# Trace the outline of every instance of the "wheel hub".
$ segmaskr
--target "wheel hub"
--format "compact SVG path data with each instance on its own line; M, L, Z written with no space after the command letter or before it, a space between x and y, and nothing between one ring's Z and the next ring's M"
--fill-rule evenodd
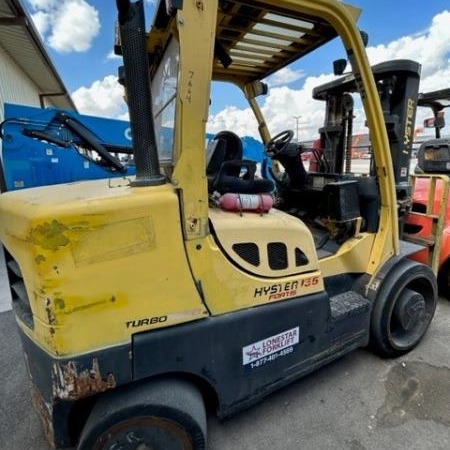
M138 450L153 450L153 448L145 444L139 444L137 448L135 449Z
M423 317L425 313L426 303L424 297L418 292L406 289L402 293L396 305L395 316L398 322L405 331L412 330Z
M174 450L193 450L193 446L189 437L185 430L176 423L164 418L158 417L147 417L143 416L129 419L119 423L109 429L96 443L94 450Z

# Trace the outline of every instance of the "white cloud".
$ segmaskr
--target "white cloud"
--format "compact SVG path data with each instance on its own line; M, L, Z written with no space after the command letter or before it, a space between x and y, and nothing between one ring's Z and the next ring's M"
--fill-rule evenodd
M324 74L319 76L306 78L302 88L297 90L284 86L270 89L262 104L261 108L270 132L274 135L286 129L296 130L296 121L295 116L301 116L299 120L299 140L306 140L317 134L317 129L323 124L324 116L324 103L313 99L311 93L314 87L330 81L336 77L332 74ZM243 136L248 135L260 139L256 121L250 108L241 109L234 107L227 107L225 110L209 117L207 128L208 132L214 133L226 129L232 130Z
M100 29L100 24L97 10L82 0L64 2L57 10L53 24L52 33L49 38L49 45L56 50L62 52L71 52L69 51L82 52L88 50L91 46L92 39L97 35Z
M307 140L317 137L319 128L323 126L325 110L325 104L312 98L313 87L329 82L335 78L331 73L305 77L302 72L288 69L281 73L286 84L303 77L303 86L299 89L294 89L288 86L279 86L274 81L268 95L262 100L261 107L270 131L273 135L286 129L296 130L295 116L301 116L299 123L299 140ZM446 87L443 83L450 82L450 12L445 11L435 16L429 28L415 35L403 37L384 45L375 46L367 49L372 64L391 59L409 58L420 62L423 66L422 70L421 91L425 92ZM126 106L123 100L123 89L116 81L116 77L112 75L94 83L88 88L79 88L73 95L74 100L81 112L96 115L127 119L128 115ZM260 139L255 118L250 108L240 108L228 105L223 111L209 117L207 131L213 133L229 128L242 136L247 135ZM365 132L364 121L359 110L360 104L355 104L357 120L354 125L354 133ZM430 115L428 110L425 114Z
M438 69L428 76L421 79L420 88L421 86L421 92L428 92L432 91L446 88L450 87L450 60L446 67Z
M402 37L387 44L366 48L371 64L394 59L412 59L422 64L422 74L420 86L420 91L425 92L450 86L450 11L444 11L434 17L429 28L414 35ZM279 79L270 79L272 88L266 98L262 100L262 110L270 131L272 135L289 128L295 130L296 126L295 116L301 116L299 123L299 140L306 140L314 138L318 135L318 130L323 124L325 111L324 103L312 99L312 91L314 87L332 80L334 76L330 74L306 77L301 89L295 89L285 86L281 87L278 82L285 76L284 84L288 84L294 80L290 78L291 72L303 78L302 71L293 71L288 68ZM230 129L244 135L250 135L256 138L260 138L253 115L250 109L241 109L228 106L225 110L209 117L208 125L208 131L215 132L225 129ZM367 132L362 117L355 121L354 132ZM355 115L361 117L363 113L355 110ZM361 108L357 102L354 108ZM425 115L430 115L428 110Z
M35 12L32 14L32 18L43 39L55 50L62 53L73 52L83 52L89 50L92 44L93 39L97 36L100 30L99 12L85 0L28 0Z
M110 117L117 118L122 117L126 114L127 106L124 100L124 88L118 83L116 75L108 75L102 80L95 81L89 88L82 87L73 92L72 97L80 113L85 114L104 117Z
M130 120L129 116L129 112L127 109L127 111L123 113L118 115L116 118L120 120L128 121Z
M55 6L58 2L58 0L28 0L29 3L36 9L48 9Z
M285 67L280 70L271 76L266 80L265 80L271 87L289 84L300 79L305 76L303 70L293 70L289 67Z
M434 17L431 25L426 31L410 36L405 36L385 45L379 45L375 47L369 47L367 51L371 64L373 64L391 59L411 59L422 63L422 80L424 81L427 77L432 75L436 70L440 70L449 66L449 62L448 58L450 51L450 11L444 11Z
M259 134L257 132L257 124L253 113L250 108L242 109L232 106L228 106L222 111L215 115L210 115L207 126L207 131L211 133L215 133L222 130L232 130L239 135L244 136L254 136L259 138Z
M42 11L37 12L31 16L34 24L35 25L37 30L41 36L44 36L47 32L50 26L50 22L51 18L49 14Z
M111 50L106 57L106 60L117 60L122 59L122 56L114 54L114 50Z

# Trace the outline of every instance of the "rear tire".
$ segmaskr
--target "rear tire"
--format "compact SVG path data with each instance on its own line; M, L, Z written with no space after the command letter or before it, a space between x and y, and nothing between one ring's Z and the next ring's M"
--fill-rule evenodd
M376 298L371 318L370 343L375 352L384 357L395 357L405 354L417 346L426 332L433 317L436 308L437 294L436 280L432 271L429 267L410 260L403 260L391 270L383 281Z
M202 450L206 448L206 415L202 395L194 386L183 380L170 380L152 381L145 385L132 386L121 391L106 393L95 405L84 428L78 445L77 450L109 450L113 449L130 450Z

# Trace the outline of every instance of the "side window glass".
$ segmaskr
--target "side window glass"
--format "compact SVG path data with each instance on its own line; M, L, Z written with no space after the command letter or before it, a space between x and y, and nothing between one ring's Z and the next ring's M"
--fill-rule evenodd
M153 110L154 114L155 131L157 139L159 157L161 164L171 164L173 161L173 154L175 123L176 99L178 80L179 50L179 45L176 39L172 39L167 47L161 62L153 78L152 83Z

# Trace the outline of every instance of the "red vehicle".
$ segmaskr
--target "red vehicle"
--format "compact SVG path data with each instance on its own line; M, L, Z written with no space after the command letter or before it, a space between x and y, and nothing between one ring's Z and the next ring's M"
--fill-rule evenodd
M433 117L425 120L424 127L435 129L435 138L424 142L418 150L418 163L413 177L415 181L412 210L406 219L405 230L409 239L426 244L427 248L413 256L419 261L429 263L438 274L439 293L450 300L450 208L449 199L450 153L450 138L442 138L441 129L445 127L444 110L450 106L450 89L445 89L424 94L419 94L418 106L425 106L431 108L433 112Z

